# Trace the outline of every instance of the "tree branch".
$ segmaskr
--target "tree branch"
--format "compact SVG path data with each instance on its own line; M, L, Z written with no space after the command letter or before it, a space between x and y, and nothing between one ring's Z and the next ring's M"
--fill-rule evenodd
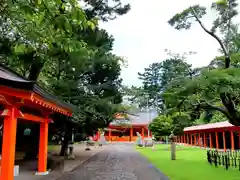
M200 106L200 108L205 109L209 109L218 111L224 114L229 120L232 119L226 108L212 105L208 103L202 103L194 105L196 106Z
M231 97L230 94L226 93L228 94L224 93L221 93L220 96L220 98L223 104L226 108L228 111L229 112L235 114L237 113L237 110L236 110L234 102L233 102Z
M226 48L220 38L214 33L208 30L203 24L199 18L195 10L193 10L195 9L191 7L192 13L193 11L193 16L194 16L196 20L200 25L204 31L217 40L221 47L226 58L226 63L225 67L228 68L230 64L231 63L227 61L230 61L230 58L229 53L228 53Z

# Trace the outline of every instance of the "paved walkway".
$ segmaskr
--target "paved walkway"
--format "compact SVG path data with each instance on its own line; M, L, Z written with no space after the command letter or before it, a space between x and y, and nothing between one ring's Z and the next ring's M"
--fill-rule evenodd
M137 152L134 149L132 144L117 143L117 144L106 145L105 149L96 155L91 158L87 163L83 164L71 172L66 173L60 178L57 180L80 180L78 179L85 180L169 180L161 173Z
M65 160L63 169L59 170L59 169L51 171L49 175L43 176L38 176L34 175L35 171L33 170L32 171L26 170L22 170L25 168L20 167L20 175L14 178L14 180L55 180L61 176L63 174L70 172L81 164L83 163L96 154L101 151L104 150L104 147L91 147L91 151L85 151L86 146L82 144L77 144L75 145L74 146L74 155L76 156L75 160ZM35 161L32 169L35 169L35 165L37 168L37 164ZM59 151L60 150L56 151L59 152Z

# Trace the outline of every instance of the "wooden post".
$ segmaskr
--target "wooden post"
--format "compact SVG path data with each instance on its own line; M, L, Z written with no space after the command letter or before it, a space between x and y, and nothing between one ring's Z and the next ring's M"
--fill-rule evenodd
M219 145L218 136L218 132L215 132L216 145L216 149L219 149Z
M223 140L224 152L226 152L226 145L225 132L222 132L223 138Z
M235 150L234 139L234 135L233 131L230 131L231 137L231 148L233 152Z
M171 160L176 160L176 146L175 142L177 137L172 134L169 136L169 138L171 146Z
M192 134L190 134L190 144L192 147L193 143L192 140L193 142L192 138Z
M194 144L196 147L197 143L196 132L194 135Z
M40 137L39 144L38 167L38 173L37 171L36 175L46 175L48 174L47 169L47 161L48 145L48 119L46 119L45 122L41 123L40 126Z
M144 127L142 127L142 141L144 138Z
M133 127L131 127L130 130L130 141L132 141L133 135Z
M209 135L210 141L210 148L213 148L212 139L212 133L210 131Z
M203 132L204 144L204 148L206 148L207 147L206 142L206 134L207 133Z
M111 142L111 129L109 127L108 136L108 141Z
M6 117L4 117L3 134L2 153L1 168L1 172L0 179L3 180L14 180L14 170L15 154L16 136L17 124L17 120L16 115L18 110L16 108L12 107L2 112L7 114L1 114Z
M99 141L100 137L100 133L98 129L97 134L97 141Z
M238 135L239 143L239 151L240 149L240 131Z
M198 133L198 146L201 146L201 133Z

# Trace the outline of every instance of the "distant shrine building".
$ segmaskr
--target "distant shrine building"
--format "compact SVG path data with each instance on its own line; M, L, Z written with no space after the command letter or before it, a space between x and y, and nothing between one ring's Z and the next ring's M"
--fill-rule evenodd
M157 117L157 111L155 110L150 110L149 112L143 111L145 112L140 112L133 115L128 115L128 119L127 119L120 114L116 114L116 119L112 122L110 124L104 131L104 134L106 141L113 142L130 142L134 141L138 138L137 133L141 134L142 138L147 138L148 136L148 126L151 122L153 119ZM95 137L95 140L99 140L100 136L101 135L98 131ZM152 133L150 131L149 133L149 137L152 137Z
M235 126L231 124L227 121L223 121L223 122L212 123L194 126L184 128L184 134L180 136L177 137L177 141L178 143L192 146L198 146L206 148L223 150L224 151L232 150L232 151L240 149L240 127Z

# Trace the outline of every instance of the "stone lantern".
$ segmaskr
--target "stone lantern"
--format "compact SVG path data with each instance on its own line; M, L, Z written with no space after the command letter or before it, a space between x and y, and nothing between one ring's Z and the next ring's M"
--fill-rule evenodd
M176 137L173 133L173 131L169 137L170 142L171 146L171 160L176 160L176 146L175 141L176 143Z

